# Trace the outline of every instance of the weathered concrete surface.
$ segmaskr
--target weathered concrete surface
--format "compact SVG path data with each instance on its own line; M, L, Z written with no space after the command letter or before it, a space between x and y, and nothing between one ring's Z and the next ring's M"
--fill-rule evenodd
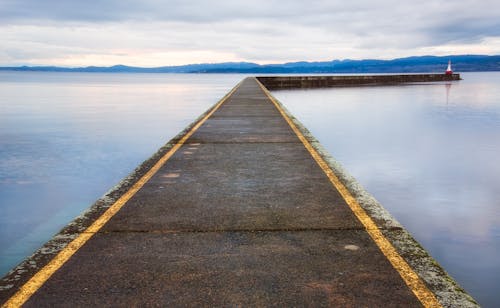
M330 76L271 76L257 77L264 86L270 90L304 88L320 88L325 87L348 86L374 85L389 84L411 83L428 82L447 81L460 80L460 74L447 75L443 73L444 74L407 74L375 75Z
M281 116L253 79L246 79L241 86L134 197L116 215L31 297L25 306L152 306L393 306L416 307L421 305L364 230L359 222ZM401 233L401 229L385 215L374 210L381 227L389 234ZM19 285L23 278L6 292L0 293L0 302L6 300ZM84 223L71 225L66 229L68 234L80 232ZM89 218L99 212L95 210ZM404 244L412 243L407 239Z
M100 233L47 282L28 303L26 307L55 306L160 306L167 307L190 306L231 307L237 306L258 307L336 306L371 307L379 306L400 307L421 307L414 297L365 232L348 230L326 231L248 232L185 232L161 234L157 233ZM357 245L359 250L344 249L345 245Z
M103 229L107 231L132 230L176 230L208 231L219 230L285 230L323 228L361 228L362 226L345 206L339 194L327 180L324 174L312 159L303 159L309 155L301 143L264 143L246 142L230 144L225 143L215 144L189 144L181 148L149 183L131 199L127 205ZM262 139L269 140L268 135L264 133ZM209 124L200 130L210 129Z

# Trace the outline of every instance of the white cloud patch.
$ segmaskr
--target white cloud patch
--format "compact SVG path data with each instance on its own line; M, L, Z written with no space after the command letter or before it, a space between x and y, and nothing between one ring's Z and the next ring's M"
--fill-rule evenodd
M272 63L292 61L373 58L385 59L413 55L434 54L438 55L472 53L500 54L500 4L492 0L478 1L473 0L408 2L388 0L378 1L293 1L257 0L243 4L236 1L157 1L105 0L93 1L55 0L0 0L0 35L2 39L0 50L0 65L59 65L72 66L124 64L142 66L156 66L206 62L245 61Z

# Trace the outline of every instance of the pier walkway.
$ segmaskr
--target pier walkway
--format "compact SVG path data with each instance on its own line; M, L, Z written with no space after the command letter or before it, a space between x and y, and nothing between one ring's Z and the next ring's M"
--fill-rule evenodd
M26 284L7 304L24 304L29 307L80 306L216 306L220 307L291 306L421 307L439 305L434 296L397 254L371 220L349 200L349 195L335 187L335 178L286 115L268 95L255 78L247 78L240 84L182 138L140 182L76 239L72 251L63 250L40 274Z

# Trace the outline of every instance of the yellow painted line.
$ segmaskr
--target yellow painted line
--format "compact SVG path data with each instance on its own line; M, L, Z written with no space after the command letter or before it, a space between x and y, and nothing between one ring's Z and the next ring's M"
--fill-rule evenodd
M166 162L192 135L236 90L241 85L241 81L215 105L209 113L208 113L192 127L190 131L183 136L148 172L144 175L123 195L112 205L91 225L57 254L50 262L41 269L29 280L6 302L1 307L20 307L65 263L96 233L119 211L127 201L135 195L144 185Z
M368 233L408 286L425 307L442 307L432 291L430 291L425 284L393 246L385 236L381 232L376 224L360 205L345 186L338 178L329 166L296 126L277 101L263 85L256 79L261 88L276 107L303 144L327 176L332 184L337 189L351 209L363 225Z

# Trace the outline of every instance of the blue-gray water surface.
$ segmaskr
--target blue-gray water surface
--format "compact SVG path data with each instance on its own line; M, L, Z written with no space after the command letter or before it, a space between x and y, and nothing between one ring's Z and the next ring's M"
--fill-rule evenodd
M500 303L500 78L499 72L462 74L463 81L447 83L419 84L397 86L361 87L278 91L272 92L313 134L342 165L403 224L445 269L484 307L498 307Z
M242 79L242 75L115 74L21 72L0 72L0 276L31 254L76 216L86 209L97 199L216 102Z

